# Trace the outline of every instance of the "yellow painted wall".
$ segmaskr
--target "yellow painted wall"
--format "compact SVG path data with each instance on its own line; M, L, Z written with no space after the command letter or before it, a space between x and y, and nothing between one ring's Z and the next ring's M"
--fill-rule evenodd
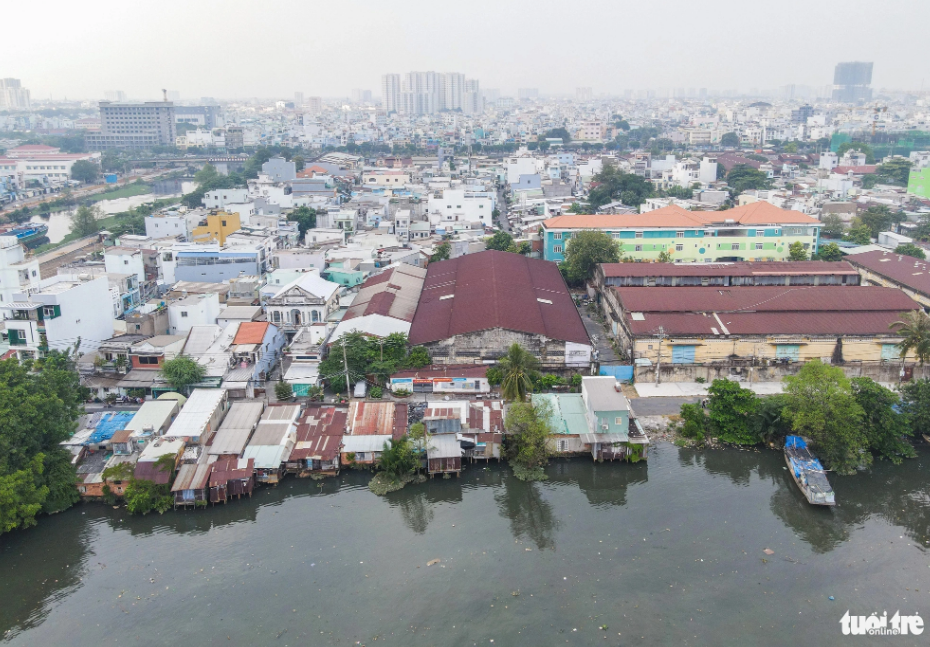
M738 359L761 358L777 359L776 350L778 344L799 344L799 361L807 361L813 359L831 358L836 346L835 338L824 339L797 337L780 337L774 338L739 339L712 339L667 338L661 342L661 364L672 363L672 345L696 345L694 364L730 361L732 355L736 355ZM843 339L842 351L845 362L877 362L882 360L882 348L884 344L894 344L899 342L901 338L858 337ZM634 346L635 358L649 358L654 365L658 359L659 339L637 339ZM908 360L915 359L912 355L908 355Z
M203 243L208 242L217 242L221 245L225 245L226 237L241 228L240 218L239 214L221 211L207 216L207 225L197 227L192 231L193 242Z

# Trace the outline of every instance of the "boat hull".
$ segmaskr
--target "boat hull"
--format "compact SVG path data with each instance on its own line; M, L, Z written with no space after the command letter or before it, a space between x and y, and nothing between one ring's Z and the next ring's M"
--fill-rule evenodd
M812 494L796 474L789 456L785 453L784 457L788 468L789 473L801 492L805 497L810 505L814 505L831 507L836 505L835 500L831 501L819 501L814 499Z

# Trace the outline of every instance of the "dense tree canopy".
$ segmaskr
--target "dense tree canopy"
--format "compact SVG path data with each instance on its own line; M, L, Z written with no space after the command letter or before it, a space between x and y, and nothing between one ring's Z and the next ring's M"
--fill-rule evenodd
M504 231L498 231L486 241L486 248L490 250L509 251L514 245L514 240L511 234Z
M926 254L923 248L917 246L912 243L908 243L906 244L899 245L895 248L894 253L909 256L920 259L926 259Z
M574 285L583 284L592 278L599 263L615 263L620 261L620 253L618 244L610 235L604 232L592 230L575 232L569 240L564 244L564 262L559 266L564 273L567 281Z
M505 438L504 452L513 469L516 476L522 480L546 480L543 468L547 465L550 452L547 439L553 432L550 423L552 412L546 404L536 404L520 402L510 406L506 414L505 425L508 432Z
M431 359L425 347L417 346L407 349L408 337L401 333L393 333L384 338L375 338L356 332L345 334L331 346L328 356L320 363L320 377L336 392L348 392L345 377L347 364L351 384L373 377L377 385L382 385L395 371L407 368L421 368L430 364Z
M734 148L740 146L740 139L738 135L734 132L729 132L722 135L720 141L720 145L724 147Z
M735 196L747 190L763 190L771 187L771 182L763 171L760 171L747 164L737 164L731 168L727 175L727 183L731 190L731 193Z
M205 367L189 356L179 356L173 359L165 361L162 365L161 374L172 387L179 391L184 392L191 386L200 382L204 379L206 371Z
M73 360L68 354L50 351L47 358L38 362L21 363L14 359L0 361L0 533L31 526L40 512L54 512L70 507L78 498L75 482L75 470L70 461L70 454L58 445L75 431L77 419L81 413L82 392Z
M628 206L638 206L654 195L653 185L643 177L634 174L624 173L611 164L605 164L600 172L594 175L592 179L593 188L589 191L588 200L590 208L594 211L601 206L619 200Z
M100 176L100 167L94 162L87 160L78 160L71 166L71 179L88 184L92 184L98 180Z
M750 425L751 417L755 409L757 401L754 392L749 389L742 388L737 382L724 379L715 379L708 391L710 395L709 402L709 418L718 437L725 442L736 444L755 444L760 442L761 438Z
M102 212L98 206L92 205L81 205L71 216L71 232L79 237L88 236L97 232L100 228L99 221L103 216Z
M300 240L302 244L307 231L316 227L316 220L317 214L316 210L306 206L299 206L291 211L287 216L288 221L298 222Z
M823 261L828 261L830 262L842 260L843 254L840 248L836 243L830 242L820 246L817 253L817 259Z

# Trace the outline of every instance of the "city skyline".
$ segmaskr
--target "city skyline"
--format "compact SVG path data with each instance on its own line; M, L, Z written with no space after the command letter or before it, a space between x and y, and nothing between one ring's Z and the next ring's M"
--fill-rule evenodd
M262 11L242 0L183 5L169 1L156 4L144 1L125 6L106 0L90 0L79 7L64 4L55 9L60 18L50 24L38 51L27 31L10 33L0 43L1 76L19 78L35 99L101 99L116 87L135 99L158 99L161 87L175 90L184 101L209 96L225 99L291 97L298 91L306 96L349 97L355 88L381 95L381 76L402 71L457 71L507 95L515 96L518 88L538 88L542 96L573 95L577 87L592 88L593 96L620 95L626 90L706 88L712 92L731 89L744 93L792 85L818 87L830 85L838 61L874 61L874 89L921 90L925 81L918 66L905 65L924 18L930 18L930 6L894 0L882 4L882 21L874 21L873 8L863 1L847 4L840 21L834 7L787 0L780 5L784 16L797 16L790 29L777 27L768 11L725 0L715 2L712 10L673 0L659 16L650 6L595 0L573 19L558 18L559 6L543 3L511 2L501 7L486 0L477 0L466 12L413 0L401 1L389 9L351 0L332 7L284 1ZM216 48L216 29L231 43L252 41L258 33L274 32L277 36L262 47L262 38L246 47ZM573 33L583 33L589 24L617 24L617 30L584 37L583 47L571 46ZM539 49L517 33L538 34L540 47L555 54L539 65ZM5 14L13 23L30 20L26 8L13 5ZM351 37L361 45L355 54L345 49L347 19L352 24ZM565 36L547 31L554 26L569 28ZM268 66L267 60L283 58L291 64ZM320 28L309 35L304 28L309 22Z

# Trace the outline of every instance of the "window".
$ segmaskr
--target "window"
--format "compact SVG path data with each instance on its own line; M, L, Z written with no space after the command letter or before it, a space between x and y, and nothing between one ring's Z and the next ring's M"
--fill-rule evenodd
M634 250L637 252L642 252L643 250L643 246L641 245L635 245Z
M562 252L562 246L554 246L553 248L553 252L557 254L563 253Z
M731 246L731 250L739 250L740 248L740 244L738 243L732 243Z
M624 418L622 417L619 417L615 418L615 424L618 425L622 425L624 420Z
M187 318L188 316L188 312L186 311L181 311L181 313L180 313L182 318Z
M156 357L138 356L138 363L141 365L158 365L158 358Z
M224 227L228 226L227 225L227 221L226 220L222 220L221 222L221 226Z
M684 238L684 232L682 231L677 231L676 234L676 238Z
M676 244L675 249L677 252L683 251L683 244Z
M755 249L758 250L762 250L763 248L763 243L761 243L757 242L756 244L755 242Z
M553 239L556 240L561 240L562 238L562 233L558 232L557 232L553 234Z
M642 231L637 231L634 236L636 237L634 238L640 239L644 237Z
M763 229L761 230L756 230L755 235L758 237L764 237L765 235L765 230Z
M611 235L613 239L618 239L620 238L620 234L618 233L612 233Z

